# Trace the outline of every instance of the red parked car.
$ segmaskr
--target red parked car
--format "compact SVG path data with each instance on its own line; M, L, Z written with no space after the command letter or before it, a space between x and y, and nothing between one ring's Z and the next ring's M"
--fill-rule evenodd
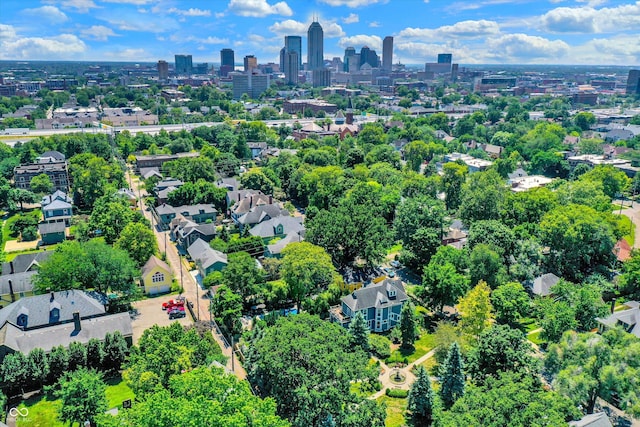
M162 310L170 310L174 308L182 307L183 311L184 309L185 301L184 297L179 297L175 299L177 300L170 300L162 304Z

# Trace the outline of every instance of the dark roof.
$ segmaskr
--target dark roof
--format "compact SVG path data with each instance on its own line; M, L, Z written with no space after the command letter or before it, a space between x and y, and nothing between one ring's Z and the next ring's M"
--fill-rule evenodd
M18 294L22 292L30 292L33 290L32 277L37 273L34 271L23 272L14 274L2 275L0 277L0 295L9 295L12 289L14 294ZM11 288L9 285L9 281L11 281ZM9 303L10 301L4 301Z
M342 298L342 302L346 304L353 312L374 307L379 308L401 304L408 299L401 280L388 278L376 284L372 284L363 288L361 288ZM397 292L395 297L389 296L392 291Z
M263 238L271 237L276 235L276 227L281 224L283 228L283 234L286 235L293 233L297 233L304 232L305 228L303 224L303 220L301 217L282 216L267 220L256 225L250 230L250 234L254 236L259 236Z
M282 216L289 216L289 212L278 204L272 204L270 205L263 205L257 206L253 208L243 216L239 218L238 222L244 225L252 225L257 224L263 221Z
M65 223L61 221L61 222L40 223L38 226L38 230L41 235L44 235L56 233L65 233Z
M19 273L29 271L33 271L37 265L48 259L52 255L53 251L45 251L41 252L38 252L22 254L17 255L11 262L4 262L2 265L2 275L6 275L11 274L11 264L13 264L13 273Z
M192 260L200 263L204 270L218 262L225 264L227 264L227 255L219 251L212 249L209 244L201 239L197 239L187 250Z
M39 156L37 157L44 158L50 157L53 158L57 161L65 161L66 158L65 155L58 151L46 151Z
M89 292L77 290L64 291L54 292L54 298L51 300L51 294L45 294L22 298L15 302L0 310L0 326L8 322L14 325L18 326L17 320L20 314L26 314L27 318L26 329L36 328L49 325L53 323L72 321L74 312L79 312L81 318L86 318L98 316L106 314L104 305L107 303L106 296L96 292ZM58 319L54 322L50 319L50 309L54 307L60 310Z
M613 427L613 426L606 413L600 412L586 415L579 420L569 422L569 427Z

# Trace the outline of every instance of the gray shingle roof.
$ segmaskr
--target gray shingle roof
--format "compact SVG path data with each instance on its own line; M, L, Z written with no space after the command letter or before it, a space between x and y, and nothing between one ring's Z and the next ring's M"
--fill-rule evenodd
M41 252L38 252L22 254L17 255L11 262L6 262L2 264L2 275L11 274L11 264L13 264L13 272L18 273L33 270L41 263L46 260L52 255L53 251L45 251Z
M305 228L303 224L303 219L299 217L282 216L275 218L260 223L251 228L250 234L254 236L259 236L263 238L271 237L276 235L275 228L279 225L283 226L283 234L286 235L293 233L303 232Z
M265 205L257 206L253 208L243 216L239 218L238 223L245 225L252 225L257 224L263 221L283 216L289 216L289 212L278 204L272 204L270 205Z
M626 332L631 333L640 339L640 302L634 301L630 301L624 304L629 308L625 310L617 311L605 318L596 318L597 321L602 324L609 327L622 326Z
M532 292L537 295L543 296L547 296L551 294L550 289L561 279L553 273L547 273L534 279L532 288Z
M569 422L569 427L613 427L612 424L607 416L605 412L595 413L586 415L579 420Z
M12 274L4 275L0 276L0 295L9 295L11 290L9 285L9 281L11 281L11 287L13 290L14 294L18 294L22 292L30 292L33 290L32 277L37 273L34 271L28 271Z
M201 239L197 239L187 250L190 256L194 261L199 262L203 269L206 269L217 262L227 264L227 255L210 247L208 243Z
M50 294L37 295L23 298L15 302L0 310L0 326L7 322L17 325L17 319L20 314L24 313L28 315L26 327L27 329L50 325L50 309L52 303L59 304L60 312L58 322L73 321L73 312L79 312L82 319L85 318L99 316L105 314L106 297L96 292L88 292L77 290L62 291L56 292L55 291L53 301Z
M58 199L57 199L42 208L45 211L54 210L67 209L71 209L72 205L71 204Z
M359 289L341 299L354 312L372 307L380 307L398 305L409 299L402 283L400 279L388 279L378 283ZM396 291L396 297L389 297L389 291Z
M54 233L58 233L65 232L65 227L66 227L64 222L51 222L47 223L40 223L38 226L38 230L41 235L45 235Z

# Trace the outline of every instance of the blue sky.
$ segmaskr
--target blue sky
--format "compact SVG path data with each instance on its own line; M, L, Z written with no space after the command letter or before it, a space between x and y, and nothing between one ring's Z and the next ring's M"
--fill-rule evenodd
M285 35L303 35L303 48L306 53L306 31L313 16L317 16L325 35L325 58L342 57L345 47L352 46L359 50L364 44L381 52L382 39L388 35L394 36L394 63L415 64L434 61L438 52L452 52L455 62L463 64L486 63L593 64L640 65L640 1L602 0L487 0L465 1L429 0L0 0L0 60L46 60L155 61L161 58L171 62L175 53L191 53L195 62L219 62L219 50L228 46L236 51L236 62L241 62L244 55L255 54L260 63L276 62Z

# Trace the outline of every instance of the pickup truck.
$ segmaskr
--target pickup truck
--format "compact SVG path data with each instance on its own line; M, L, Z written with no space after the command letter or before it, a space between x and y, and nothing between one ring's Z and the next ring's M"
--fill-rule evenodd
M170 310L173 308L179 307L183 307L184 309L185 301L184 297L179 297L175 299L177 300L170 300L166 302L162 303L162 310Z

